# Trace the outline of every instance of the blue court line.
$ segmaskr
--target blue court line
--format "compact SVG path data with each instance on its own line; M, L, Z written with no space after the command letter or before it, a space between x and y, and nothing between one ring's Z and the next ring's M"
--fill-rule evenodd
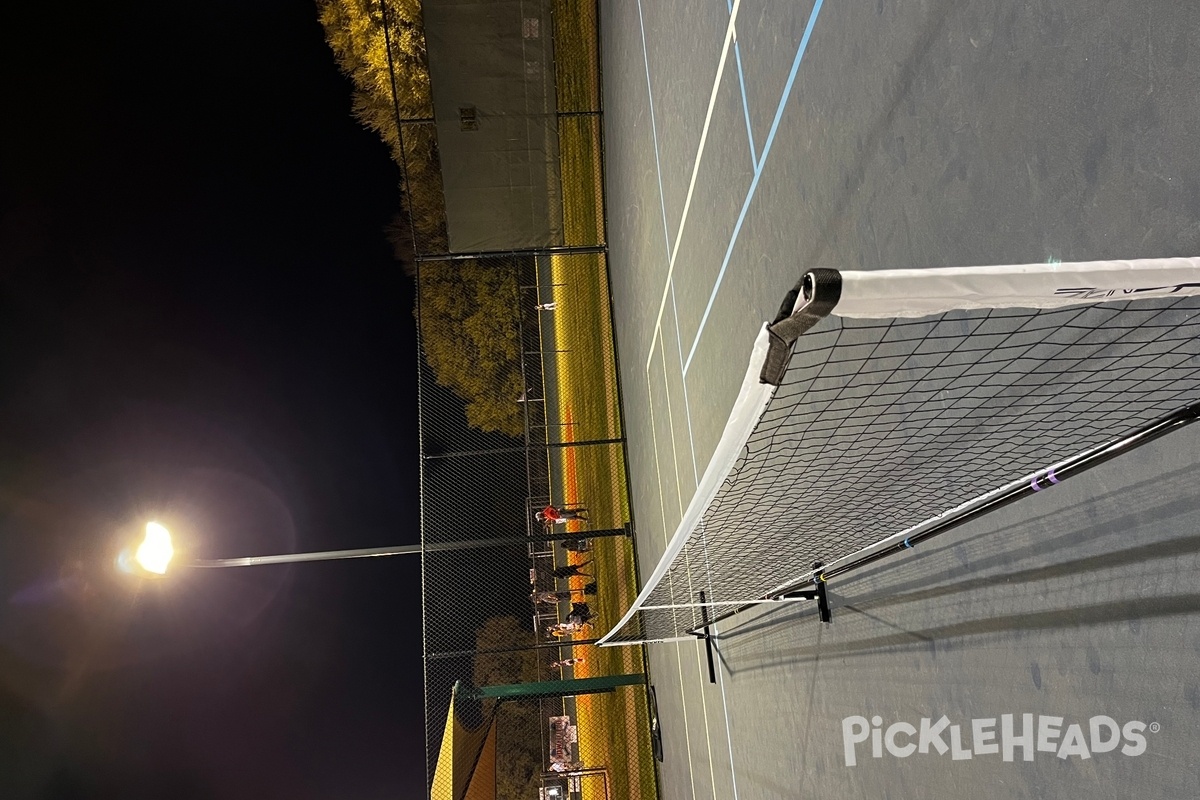
M752 182L740 212L715 283L684 366L684 375L686 376L728 266L732 252L745 219L748 209L756 191L796 77L819 13L823 5L823 0L816 0L797 51L784 89L754 174Z
M671 249L666 215L662 176L659 155L659 145L657 136L656 123L648 62L648 56L642 11L641 0L637 1L641 34L648 95L648 101L654 146L654 150L663 224L664 241L668 267L670 263Z
M739 82L742 98L742 102L753 169L757 170L758 163L752 127L749 113L747 96L739 45L736 35L733 42ZM732 0L727 0L727 11L732 15Z

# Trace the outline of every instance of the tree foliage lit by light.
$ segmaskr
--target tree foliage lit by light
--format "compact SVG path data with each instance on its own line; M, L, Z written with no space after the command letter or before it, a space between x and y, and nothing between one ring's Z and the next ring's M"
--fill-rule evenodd
M319 18L340 69L354 82L353 113L358 120L381 137L389 147L394 161L404 169L410 194L402 199L420 238L446 247L441 178L432 125L407 125L403 143L396 123L397 111L402 119L429 119L433 117L432 98L420 4L419 0L386 0L389 28L385 36L384 15L379 3L360 0L318 0ZM407 233L407 219L397 226Z
M386 0L386 15L379 3L360 0L319 0L318 6L327 41L342 71L351 78L355 86L353 111L358 120L383 138L406 178L403 200L406 217L395 221L388 231L398 257L415 278L412 248L428 253L447 251L444 195L433 124L405 124L402 140L396 119L429 120L434 114L420 0ZM423 263L418 282L422 344L429 365L439 385L447 387L465 402L466 424L485 432L498 431L518 439L523 433L523 410L517 400L526 390L520 364L519 297L516 264L469 261Z

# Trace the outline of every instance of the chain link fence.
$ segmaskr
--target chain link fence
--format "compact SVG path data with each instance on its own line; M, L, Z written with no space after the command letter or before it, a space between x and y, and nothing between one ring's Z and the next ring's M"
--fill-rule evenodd
M547 196L562 205L546 214L558 227L536 247L465 250L453 246L461 176L448 177L445 109L396 99L397 149L403 168L403 220L391 233L413 266L418 289L424 627L427 774L431 799L460 800L464 797L621 799L657 797L644 654L639 648L595 648L594 638L617 621L639 588L626 479L626 460L606 256L598 7L564 0L497 2L522 16L509 44L520 44L530 81L550 76L551 141L541 152L554 154ZM492 122L483 108L458 107L464 140ZM409 54L423 50L411 44L412 25L395 26L388 47ZM388 0L381 7L385 26L391 12L419 22L421 16ZM439 0L426 0L425 19L447 12ZM547 507L570 518L545 522ZM436 68L431 74L434 102L439 98ZM409 79L393 71L393 86Z
M487 271L488 292L470 295L447 288L463 261L422 262L419 271L421 341L422 515L428 771L433 797L455 796L438 782L453 784L453 769L473 769L490 740L495 749L494 781L499 797L543 796L632 798L656 796L642 651L633 648L595 648L594 637L617 621L637 593L638 583L626 483L624 440L605 257L600 253L500 255L470 260L474 268ZM468 765L447 768L443 744L453 697L513 684L527 684L525 696L482 699L474 712L456 708L461 726L494 726L493 739L475 736L477 753L455 757ZM538 519L549 505L572 519L549 525ZM621 681L596 694L584 682L608 678ZM450 330L458 338L452 346L428 341Z
M420 261L522 250L549 252L574 248L603 248L605 241L603 174L604 157L598 4L555 0L497 0L503 4L518 6L523 18L504 47L515 46L512 37L519 37L527 81L546 72L553 78L552 93L539 108L493 110L462 99L452 109L436 108L438 75L429 73L427 48L406 46L411 39L422 36L419 11L391 7L402 0L386 0L381 6L384 29L391 32L386 46L394 54L391 78L398 135L393 145L403 170L404 220L392 232L401 248ZM477 186L469 193L460 181L458 164L449 162L463 147L459 140L468 142L477 169L488 169L499 163L503 170L491 178L514 182L538 173L529 162L544 158L550 162L544 179L551 184L538 194L554 206L534 214L553 223L524 247L451 247L451 227L475 226L480 220L453 219L457 210L471 203L470 193L484 205L491 196ZM533 151L509 152L489 150L485 137L489 125L498 125L501 118L525 117L535 132L523 131ZM542 65L530 44L545 37L539 19L548 19L552 43L552 64ZM406 65L415 49L427 62L423 65ZM416 14L418 28L400 24L400 18ZM494 224L502 224L506 218L493 206ZM443 6L446 0L425 0L429 7ZM440 17L429 8L425 16ZM480 237L460 236L470 242Z

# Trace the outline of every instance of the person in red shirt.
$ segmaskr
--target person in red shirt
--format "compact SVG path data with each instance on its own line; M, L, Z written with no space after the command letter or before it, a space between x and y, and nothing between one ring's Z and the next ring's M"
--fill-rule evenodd
M588 513L586 508L576 506L560 508L550 504L534 516L537 520L547 526L551 526L563 523L569 520L575 520L588 521Z

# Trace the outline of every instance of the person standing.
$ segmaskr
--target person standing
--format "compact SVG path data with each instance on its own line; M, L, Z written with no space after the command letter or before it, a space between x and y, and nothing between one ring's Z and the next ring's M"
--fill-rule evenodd
M535 515L535 519L547 526L551 526L573 520L588 521L588 512L586 508L577 506L559 508L553 504L549 504Z
M550 669L561 669L570 666L580 665L586 663L586 658L581 656L577 657L568 658L553 662L549 666Z
M589 624L592 619L596 616L590 609L589 605L585 602L572 602L572 606L571 611L567 618L567 623L581 626Z
M590 560L579 564L570 564L555 568L552 573L555 578L562 579L578 576L593 577L589 574L581 571L584 566L592 563Z

